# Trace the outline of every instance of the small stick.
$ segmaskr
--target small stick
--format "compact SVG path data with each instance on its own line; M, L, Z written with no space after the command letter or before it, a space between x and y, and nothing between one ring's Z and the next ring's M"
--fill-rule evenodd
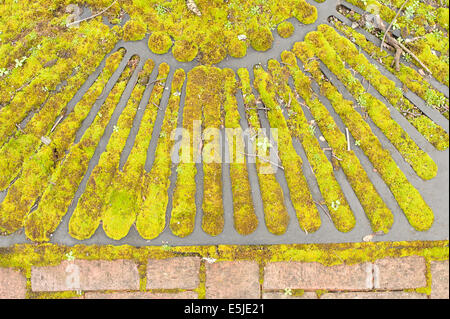
M61 115L60 116L55 123L51 130L52 133L59 124L63 118L65 116Z
M380 48L383 50L383 45L385 41L386 36L391 28L393 24L403 9L407 2L408 4L409 0L405 0L401 7L400 8L397 12L396 15L389 25L384 34L383 37Z
M432 73L423 63L419 58L406 47L402 44L403 43L398 42L398 46L410 55L430 74L432 74Z
M20 132L24 133L24 130L16 123L15 125Z
M112 4L102 11L87 18L86 18L67 24L67 27L72 25L80 23L94 18L102 14L111 8L117 1L118 0L115 0Z
M314 203L316 203L323 211L329 218L332 223L333 221L330 214L328 212L319 202L315 202L315 200Z
M167 76L166 78L158 79L151 82L146 85L149 85L154 84L154 83L162 81L167 79Z
M348 145L347 150L350 151L351 151L350 138L350 136L348 128L345 128L347 140L347 147Z

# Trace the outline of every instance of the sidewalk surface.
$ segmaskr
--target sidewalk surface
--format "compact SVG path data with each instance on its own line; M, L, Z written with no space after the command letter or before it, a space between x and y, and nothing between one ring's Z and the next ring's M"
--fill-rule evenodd
M0 298L122 298L163 299L230 298L235 299L244 298L257 299L261 298L280 299L339 299L343 298L434 299L449 298L449 260L426 262L425 257L415 256L380 259L373 263L367 263L326 267L318 263L300 262L270 262L264 265L254 261L218 261L197 257L178 257L166 259L149 259L147 264L139 265L131 260L66 260L55 266L31 267L31 274L27 277L19 271L9 268L0 268ZM431 279L431 285L426 281Z

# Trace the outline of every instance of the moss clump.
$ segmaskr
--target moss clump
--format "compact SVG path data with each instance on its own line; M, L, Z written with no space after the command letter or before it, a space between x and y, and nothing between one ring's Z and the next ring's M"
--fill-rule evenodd
M294 9L294 16L302 23L306 24L310 24L314 23L317 19L318 15L316 7L302 0L297 3Z
M198 46L193 41L183 40L177 40L172 50L173 55L176 60L180 62L189 62L193 60L197 56L198 52Z
M281 188L276 179L273 168L266 162L257 157L256 160L256 166L263 204L265 220L266 225L269 231L274 234L282 234L286 232L289 221L289 217L284 202L284 196ZM252 129L254 136L261 140L267 141L267 138L261 128L258 116L256 99L252 92L252 88L250 82L250 76L247 69L242 68L237 71L241 84L241 89L244 99L244 103L246 111L246 118L250 129ZM252 152L256 154L256 148L254 142Z
M254 29L250 30L249 35L250 43L253 49L257 51L265 51L269 50L272 46L273 40L274 40L273 35L270 29L266 27L255 27Z
M136 20L131 20L127 21L123 28L123 39L126 41L137 41L142 40L145 36L147 31L146 26L146 25Z
M246 42L234 37L230 39L228 43L227 50L230 56L236 58L241 58L245 56L247 52L247 44Z
M96 146L100 140L116 106L119 102L121 96L131 75L135 68L138 57L134 56L116 84L105 102L102 106L93 123L87 130L79 143L72 146L69 154L63 163L57 167L50 180L50 184L43 193L38 208L27 216L24 223L25 227L25 232L28 238L34 241L41 242L50 240L50 235L55 231L66 211L88 167L89 162L95 151Z
M285 21L278 25L277 30L278 34L283 38L287 38L291 37L295 30L293 24L288 21Z
M211 40L204 43L200 46L200 61L202 64L209 65L217 64L218 63L225 59L227 52L225 47L223 43L218 43L212 40Z
M164 54L168 52L172 46L173 43L171 38L167 33L160 31L156 31L151 34L149 38L148 44L151 51L156 54Z
M140 235L146 239L152 239L157 237L164 229L166 225L166 211L169 200L168 189L170 185L170 178L172 165L171 152L175 141L171 138L171 134L176 127L177 123L181 92L186 76L183 69L179 69L175 71L174 77L172 82L171 93L165 115L164 121L159 138L157 148L155 152L155 161L150 172L145 175L143 193L145 197L137 216L136 223L136 227Z

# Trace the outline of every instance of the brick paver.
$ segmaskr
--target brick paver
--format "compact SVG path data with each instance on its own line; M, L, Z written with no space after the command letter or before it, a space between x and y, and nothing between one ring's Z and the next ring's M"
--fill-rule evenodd
M31 274L31 284L32 290L37 292L48 291L60 291L81 290L85 291L106 290L139 290L139 275L137 266L132 260L117 260L113 261L97 260L95 261L81 260L70 261L63 261L59 266L37 267L32 267Z
M426 280L426 266L424 257L414 256L409 257L395 258L387 258L376 261L374 270L375 278L374 280L375 284L375 288L380 289L399 290L404 289L424 287L427 285Z
M189 291L184 292L176 293L161 293L139 292L123 292L107 293L89 292L85 294L85 299L197 299L199 295L195 292Z
M432 299L449 299L449 261L448 260L444 261L431 261L431 270L432 282L431 289L432 287L431 296Z
M264 272L264 289L283 289L288 288L295 289L316 290L320 289L335 290L361 290L373 288L367 286L368 280L368 275L372 275L366 270L371 269L369 264L346 265L342 265L327 267L318 263L290 262L274 262L267 265Z
M197 257L178 257L162 260L149 259L147 266L147 289L194 289L198 287L199 283L199 272L201 259Z
M206 266L206 299L212 299L220 298L223 299L255 299L260 298L259 267L256 262L246 261L232 261L228 262L219 262L211 264L207 263Z
M320 299L427 299L427 296L424 294L409 292L393 291L395 292L362 292L340 293L328 293L321 296Z
M304 294L300 296L290 296L282 292L264 292L263 295L263 299L318 299L317 294L314 292L304 292Z
M19 272L9 268L0 268L0 299L24 299L26 295L26 278Z

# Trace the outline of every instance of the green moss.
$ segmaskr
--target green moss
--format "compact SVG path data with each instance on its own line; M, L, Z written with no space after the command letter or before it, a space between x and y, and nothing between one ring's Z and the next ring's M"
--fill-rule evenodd
M39 203L39 207L34 211L28 214L24 221L26 236L34 241L41 242L50 240L50 236L58 226L68 207L87 169L89 162L95 151L97 145L114 110L117 105L136 64L137 57L133 57L132 59L116 84L105 102L102 106L93 123L87 130L79 143L72 146L69 154L62 165L58 166L50 179L50 183L43 193Z
M138 21L134 20L131 20L127 21L123 28L123 39L126 41L137 41L141 40L145 37L146 33L146 25Z
M307 42L314 46L317 55L325 64L342 82L358 102L363 111L366 111L373 121L398 150L419 176L426 180L433 178L437 175L437 166L428 154L421 150L417 145L398 123L392 119L390 112L386 105L367 92L362 85L345 66L343 60L341 59L323 34L326 33L330 38L331 43L336 47L339 43L337 39L331 37L340 37L332 28L323 25L319 27L319 32L313 32L308 34L306 38ZM385 95L392 94L397 90L395 83L382 76L376 68L368 62L364 56L361 54L356 56L361 58L352 63L351 58L355 59L355 55L346 56L348 62L358 71L358 70L364 73L367 68L371 72L363 75L369 78L376 88ZM338 38L346 41L346 51L353 49L356 50L346 38ZM393 105L398 105L398 99L397 102Z
M191 61L197 56L198 52L198 46L193 42L186 40L177 40L172 50L174 58L178 61L183 62L189 62Z
M278 25L277 30L278 34L283 38L287 38L291 37L295 29L292 23L288 22L289 21L285 21Z
M43 145L38 152L24 161L21 175L10 188L6 197L0 206L0 214L1 218L0 231L11 234L22 226L23 219L33 205L36 199L41 196L55 168L64 157L70 145L74 140L78 128L89 113L91 107L100 95L107 82L120 63L126 51L122 49L111 55L106 61L105 67L99 77L67 117L55 130L51 136L52 141L50 145Z
M71 236L79 240L84 240L90 238L95 232L100 224L101 220L104 216L108 199L113 196L111 188L112 182L119 168L120 157L130 132L135 115L149 78L154 66L153 60L148 60L139 75L138 82L133 90L126 106L122 112L107 145L89 179L85 190L80 198L78 203L69 221L69 232ZM104 220L105 227L109 226L110 220Z
M314 47L304 42L297 42L294 46L293 53L302 60L306 69L310 72L321 88L321 92L329 99L335 110L341 118L355 139L360 141L360 146L391 190L399 205L402 209L411 225L418 231L424 231L430 228L434 220L433 212L425 202L420 194L409 182L404 174L398 167L391 157L388 151L384 149L378 139L372 132L369 126L356 111L352 102L344 99L334 86L326 79L320 69L318 61L314 59Z
M232 37L228 42L227 50L230 56L236 58L241 58L245 56L247 52L247 44L244 40L240 40L236 37Z
M254 86L258 91L261 99L265 106L271 110L268 113L268 117L271 127L277 129L278 135L278 150L290 193L290 198L295 209L300 226L305 232L310 233L317 231L321 224L320 216L315 205L307 183L302 171L302 160L293 147L291 137L288 130L286 122L281 111L278 111L280 107L275 98L274 85L270 75L264 71L261 67L254 68L255 79Z
M280 96L278 100L286 106L286 110L289 115L288 128L292 136L298 138L302 144L307 156L310 165L316 177L320 191L329 209L329 214L337 229L342 232L347 232L354 228L356 221L354 216L338 183L334 175L332 163L327 158L318 141L315 136L311 132L311 126L308 122L299 103L295 97L288 84L289 74L287 68L281 68L280 63L275 60L269 60L268 65L268 69L274 80L277 95ZM270 112L279 112L280 118L284 116L279 108ZM336 207L335 203L339 203Z
M274 39L272 33L270 29L266 27L255 27L254 29L250 30L249 35L250 43L253 49L257 51L265 51L269 50L272 46L272 44Z
M218 43L211 38L210 40L203 43L200 47L200 61L202 64L209 65L217 64L218 63L225 59L227 53L225 45L222 43Z
M173 43L171 38L170 37L167 33L159 31L156 31L151 34L149 38L148 44L150 49L153 53L160 54L164 54L168 52L172 46Z
M141 125L130 154L124 166L122 171L117 172L111 187L112 191L108 199L108 204L102 216L103 223L102 225L105 232L109 237L118 240L125 237L136 220L139 211L146 208L142 204L149 195L147 191L149 183L144 169L147 157L148 148L151 138L157 113L163 94L170 68L166 62L159 65L157 78L162 80L156 84L153 88L149 102L147 106L148 110L141 121Z
M337 157L341 159L338 164L343 170L347 178L369 219L374 232L382 231L387 234L393 223L393 215L387 207L370 180L360 162L353 151L347 151L347 144L346 137L340 130L328 110L310 90L311 84L311 79L302 73L298 65L294 54L289 51L284 51L281 56L282 61L288 66L291 75L293 79L296 90L295 94L299 94L304 99L316 122L329 145Z
M244 149L244 142L241 127L239 122L240 118L238 110L237 101L235 96L237 88L237 84L234 71L230 69L224 69L225 83L224 82L225 96L225 100L223 106L225 114L225 127L229 129L238 130L237 137L231 134L227 135L228 145L228 149L233 151L234 156L230 160L230 173L232 188L234 216L234 225L237 232L242 235L248 235L254 232L258 225L258 220L254 210L252 199L252 193L249 180L245 156L237 152Z
M168 189L170 185L170 178L172 165L171 154L174 142L171 137L172 131L176 128L180 103L180 97L186 75L183 69L179 69L175 71L171 89L171 94L165 114L165 118L161 130L155 155L155 161L151 170L144 178L146 188L143 189L144 199L136 221L136 227L141 236L146 239L151 239L155 238L165 229L166 223L166 211L169 200Z
M263 204L266 228L273 234L281 234L285 233L289 222L289 217L284 202L283 192L275 177L274 171L271 165L257 157L256 160L256 166ZM242 68L237 71L241 84L241 89L244 99L244 103L246 111L246 115L249 128L253 130L253 136L262 139L267 139L264 132L261 128L256 107L257 109L256 99L252 92L252 88L250 82L250 76L246 68ZM256 147L254 142L252 153L256 153Z

